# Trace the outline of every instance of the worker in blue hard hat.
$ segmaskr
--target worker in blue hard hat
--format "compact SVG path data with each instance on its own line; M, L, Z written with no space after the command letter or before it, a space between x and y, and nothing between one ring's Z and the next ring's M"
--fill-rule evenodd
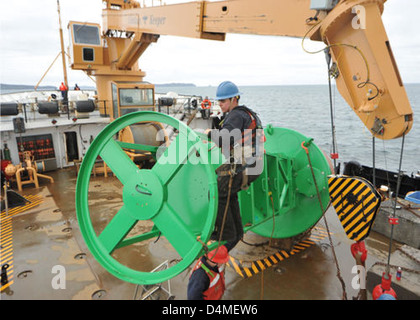
M262 125L258 116L255 112L248 108L239 104L240 96L240 92L237 86L232 82L228 81L224 81L217 87L216 98L225 116L222 122L220 130L211 130L208 135L218 146L222 148L222 152L227 160L224 164L217 169L218 181L218 210L214 232L212 236L212 240L227 241L225 245L229 252L240 241L243 236L243 228L237 193L241 190L247 188L251 182L255 181L261 173L263 168L263 163L262 159L264 138Z

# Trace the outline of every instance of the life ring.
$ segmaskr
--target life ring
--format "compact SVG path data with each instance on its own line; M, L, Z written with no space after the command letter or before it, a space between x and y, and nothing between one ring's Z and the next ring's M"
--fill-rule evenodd
M206 99L202 101L201 105L202 109L210 109L211 107L211 101L207 99Z

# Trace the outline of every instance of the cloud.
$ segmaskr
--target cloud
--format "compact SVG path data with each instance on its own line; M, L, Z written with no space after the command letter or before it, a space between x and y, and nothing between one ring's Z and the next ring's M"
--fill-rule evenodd
M147 73L145 80L154 83L177 82L191 82L200 85L216 85L223 79L230 79L241 85L284 84L309 84L326 83L326 67L324 54L310 55L302 51L300 39L266 36L237 35L228 34L225 42L193 39L171 36L161 36L157 43L151 45L139 61L139 67ZM36 84L60 51L56 0L21 0L8 2L3 1L0 7L0 82L11 83ZM420 6L418 0L386 1L383 19L404 82L419 82L420 58L420 47L415 26ZM67 24L69 20L101 23L101 1L60 0L61 12L66 49L68 44ZM62 78L61 59L58 59L54 66L45 78L42 84L58 85ZM81 71L68 71L69 84L93 85L92 81ZM319 49L324 45L309 41L304 44L310 48L315 45ZM167 0L167 4L179 2Z

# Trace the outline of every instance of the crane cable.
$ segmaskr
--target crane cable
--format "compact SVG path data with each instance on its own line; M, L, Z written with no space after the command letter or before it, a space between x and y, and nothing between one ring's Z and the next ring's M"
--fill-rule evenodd
M331 56L329 52L329 49L325 48L325 53L327 62L328 76L329 95L330 109L331 132L332 136L332 151L331 155L333 160L334 166L334 174L338 174L340 170L338 165L337 167L336 159L337 160L338 159L337 144L336 136L335 123L335 112L333 104L332 90L331 77L334 77L331 73L331 67L332 69L331 62Z
M369 65L365 56L361 50L356 46L348 44L343 44L341 43L328 45L322 49L315 51L310 51L304 48L304 41L311 30L313 29L323 21L321 20L312 26L307 32L302 39L301 45L303 50L307 53L312 54L316 54L322 52L326 54L328 73L329 93L330 101L331 123L333 151L335 155L336 147L335 126L334 119L331 84L332 71L330 67L331 61L331 56L329 52L329 48L342 46L352 48L358 51L365 63L367 75L366 81L358 84L357 87L361 88L370 82L370 72ZM342 287L342 300L347 300L346 286L341 274L341 272L331 236L327 220L324 214L324 221L332 251L334 261L336 266L337 274L336 274ZM325 213L320 194L310 158L308 147L307 147L303 141L301 145L303 149L304 149L308 159L308 163L311 170L312 176L316 190L319 203L322 212ZM334 159L334 173L337 173L336 159ZM336 70L333 72L336 72L338 67L336 65Z
M313 168L309 153L309 149L308 148L311 141L309 142L305 145L305 141L303 141L301 145L301 146L304 150L306 154L308 159L308 163L310 168L314 184L319 202L319 204L324 216L324 221L326 228L330 244L332 249L333 257L336 266L337 272L337 277L339 280L341 284L343 292L342 293L342 300L347 300L346 287L345 283L341 275L341 273L337 257L336 255L327 220L325 216L325 212L320 193Z
M353 48L358 52L364 61L367 75L365 81L357 84L357 88L362 88L369 84L375 87L377 93L373 96L368 98L369 101L375 99L379 94L379 89L376 84L372 83L370 80L370 70L368 62L364 54L361 49L354 45L343 43L330 44L322 49L315 51L309 51L304 46L304 41L309 33L323 21L321 20L313 25L306 33L302 39L301 45L303 50L307 53L312 54L316 54L323 51L327 53L331 47L340 47L340 46ZM395 198L393 205L393 209L392 218L395 219L396 213L396 207L401 181L401 170L406 130L402 136L402 141L397 182ZM394 227L395 223L391 223L390 239L388 253L388 258L386 266L385 275L389 277L390 267L390 258L392 249L393 235ZM333 141L333 151L335 147L335 127L333 121L332 106L331 95L330 70L329 72L330 101ZM345 284L341 277L335 254L333 250L335 260L337 267L337 274L343 287L343 298L347 299L345 292ZM308 151L309 150L302 145L306 152L313 176L321 207L323 208L313 172ZM373 136L372 144L373 148L373 167L375 171L375 137ZM331 62L327 59L328 68ZM334 160L334 170L336 170L336 165ZM332 240L328 232L331 244L332 244ZM325 223L327 223L325 216L324 215ZM375 174L373 178L375 182Z
M388 252L387 263L383 265L385 265L385 271L383 275L383 279L390 280L390 270L391 266L390 262L391 256L394 233L394 226L399 223L396 218L396 209L398 200L397 200L399 193L401 182L402 171L401 171L405 140L405 136L407 131L407 129L403 132L402 138L401 149L400 153L399 166L397 179L397 183L395 195L395 199L393 200L392 211L392 215L387 219L391 225L390 235L389 240ZM375 174L375 139L374 135L372 139L373 155L373 184L376 188L375 179L376 181ZM386 169L388 186L390 186L388 172ZM393 197L392 194L390 197L391 201ZM384 152L385 160L386 164L386 156ZM384 148L385 146L384 142L383 140Z
M392 218L395 219L396 214L397 198L399 193L401 182L401 171L403 155L405 139L405 135L407 130L406 128L402 136L401 153L400 151L399 167L397 181L396 191L395 195L395 199L393 203L393 211ZM392 246L394 229L395 223L391 223L390 242L389 241L388 257L386 269L385 273L389 276L390 268L390 261Z

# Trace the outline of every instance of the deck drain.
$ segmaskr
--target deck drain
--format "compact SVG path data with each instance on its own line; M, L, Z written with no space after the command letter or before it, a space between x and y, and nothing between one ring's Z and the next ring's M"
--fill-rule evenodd
M38 225L34 224L32 224L27 226L26 225L25 230L34 231L38 229L39 228Z
M61 232L68 233L72 231L72 228L71 227L67 227L61 230L63 231Z
M92 297L93 300L99 300L105 297L107 293L106 290L98 290L94 292L91 297Z
M31 270L26 270L24 271L19 273L17 276L19 279L23 279L27 277L30 274L34 272Z
M282 267L276 267L274 270L277 274L282 275L286 273L286 269Z
M79 260L81 260L85 258L86 256L86 254L84 253L78 253L80 254L76 254L74 257L74 259Z
M319 245L322 251L323 252L327 251L330 247L331 249L331 245L327 243L320 243L320 245Z

